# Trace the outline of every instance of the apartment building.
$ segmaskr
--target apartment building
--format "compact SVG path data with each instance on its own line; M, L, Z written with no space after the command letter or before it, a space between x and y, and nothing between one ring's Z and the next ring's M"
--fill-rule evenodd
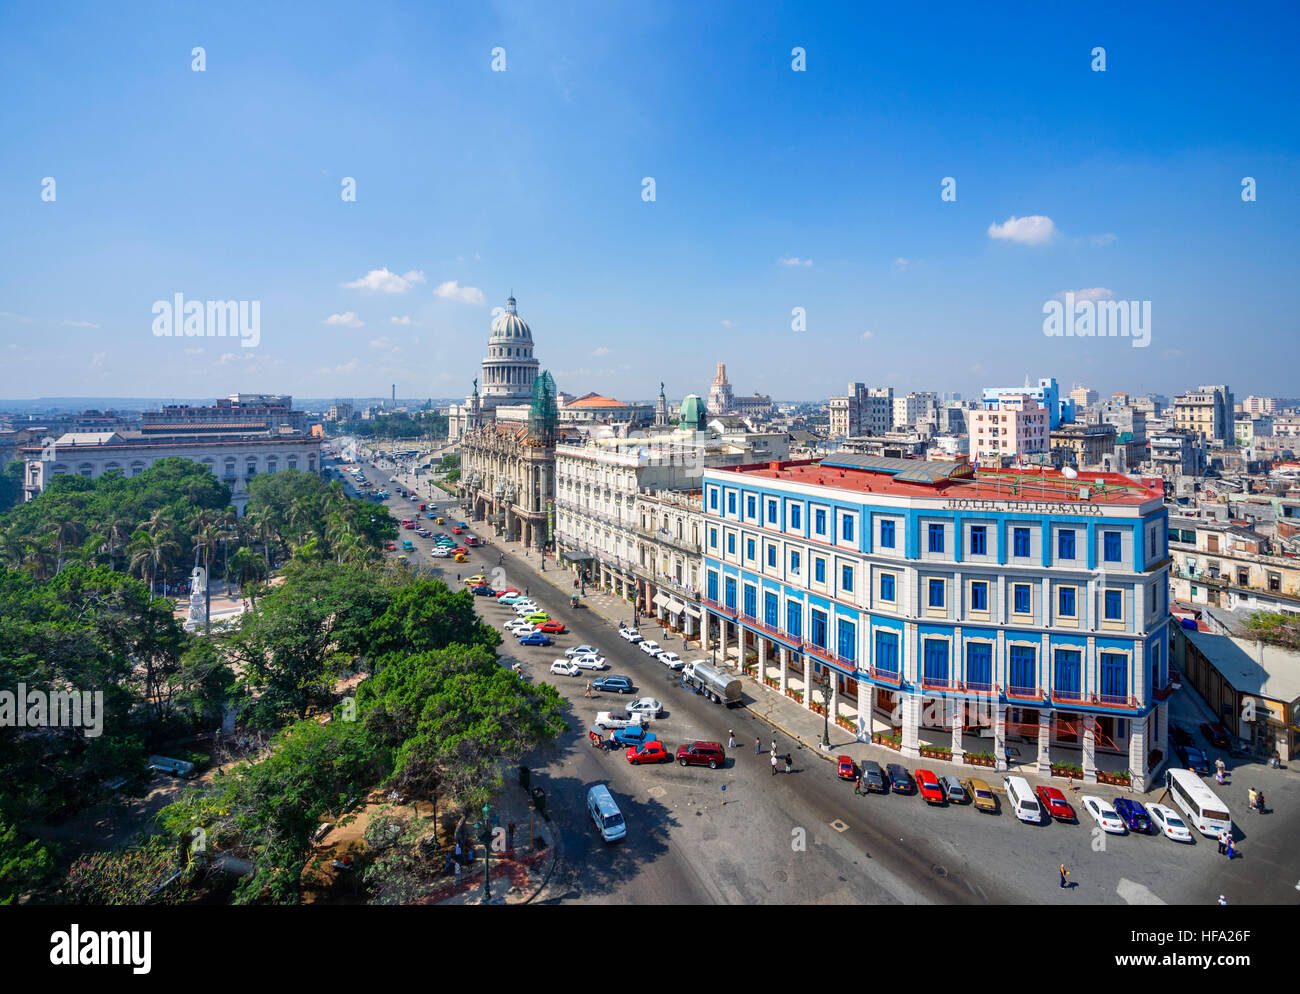
M1231 611L1263 610L1287 613L1300 617L1300 559L1272 552L1273 542L1249 528L1229 522L1209 521L1175 516L1170 522L1171 578L1174 598L1179 602L1196 605L1210 605Z
M981 462L996 465L1033 456L1042 456L1048 454L1050 439L1050 411L1029 394L1001 394L993 408L971 412L969 420L972 456Z
M1201 386L1174 398L1174 427L1198 433L1205 439L1218 445L1231 444L1235 441L1234 397L1228 385Z

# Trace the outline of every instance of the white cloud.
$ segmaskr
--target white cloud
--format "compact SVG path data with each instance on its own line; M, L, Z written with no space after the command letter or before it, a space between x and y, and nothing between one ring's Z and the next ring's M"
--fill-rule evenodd
M1091 236L1090 240L1093 245L1102 246L1109 244L1117 240L1117 236L1113 233L1105 233Z
M1063 291L1057 294L1055 298L1063 300L1067 292L1072 293L1076 302L1095 302L1101 300L1115 300L1115 291L1102 287L1095 287L1068 291Z
M862 333L860 337L863 340L868 340L874 337L873 331L867 330Z
M1002 224L990 224L987 233L991 239L1006 240L1028 245L1041 245L1050 243L1057 232L1054 222L1048 216L1036 215L1018 218L1014 215Z
M387 293L402 293L410 290L414 284L425 282L425 274L421 271L413 270L401 275L391 272L386 267L376 270L372 270L359 279L341 284L344 288L361 289Z
M403 350L393 340L385 336L369 341L369 347L373 349L394 353L398 353Z
M609 354L610 349L602 346L603 347L599 347L592 352L593 356L601 356Z
M89 328L99 328L100 325L92 322L84 321L79 321L65 320L61 323L66 326Z
M788 256L784 256L778 260L782 265L791 266L796 266L811 267L814 262L810 259L802 259L798 257Z
M897 257L893 262L893 266L898 269L905 269L909 267L913 260L903 257Z
M351 327L364 327L364 322L360 320L354 312L349 311L341 314L333 314L326 318L323 324L332 325Z
M403 315L401 316L392 316L389 320L391 324L405 326L410 326L418 323L413 321L409 315Z
M481 290L471 286L460 286L457 280L443 282L433 291L438 298L448 299L470 304L482 304L486 301Z
M733 321L729 319L724 319L720 322L723 327L728 328L733 328L737 326L737 322Z

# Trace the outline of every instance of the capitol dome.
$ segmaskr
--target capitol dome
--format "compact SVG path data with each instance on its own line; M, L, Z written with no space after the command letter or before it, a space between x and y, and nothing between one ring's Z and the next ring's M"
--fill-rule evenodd
M503 342L532 344L532 336L530 326L516 313L516 299L511 295L507 301L505 312L496 318L491 325L490 342L495 343Z
M483 391L482 402L485 408L492 408L500 404L530 403L539 363L533 355L533 340L530 326L517 314L515 298L511 295L507 301L505 311L494 319L491 325L487 354L482 364Z

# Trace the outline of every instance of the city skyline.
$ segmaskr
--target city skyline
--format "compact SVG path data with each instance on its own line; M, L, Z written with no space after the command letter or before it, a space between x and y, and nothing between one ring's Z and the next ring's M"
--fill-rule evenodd
M1042 14L1030 25L1010 15L752 12L733 4L703 14L682 6L610 12L581 7L552 16L506 5L450 15L432 11L409 37L387 21L333 29L344 7L310 25L271 10L254 36L199 14L82 11L54 35L31 7L5 10L0 82L31 97L11 107L8 130L25 138L0 165L10 237L0 251L0 394L15 398L92 395L191 396L272 389L313 397L396 391L405 397L463 397L476 373L494 310L513 292L560 390L632 399L708 392L711 368L723 360L737 393L813 399L839 394L848 380L964 394L1045 374L1100 390L1173 395L1205 380L1230 380L1243 394L1290 395L1284 369L1256 360L1285 346L1298 330L1288 295L1296 257L1295 133L1277 128L1296 69L1285 57L1295 13L1263 14L1249 25L1169 23L1160 15ZM173 341L153 333L156 302L184 299L260 302L259 342ZM1150 347L1119 338L1072 341L1043 334L1044 308L1070 292L1082 301L1150 303ZM99 48L109 28L122 41L110 55ZM626 52L619 40L635 35L654 41ZM1241 198L1247 176L1259 199Z

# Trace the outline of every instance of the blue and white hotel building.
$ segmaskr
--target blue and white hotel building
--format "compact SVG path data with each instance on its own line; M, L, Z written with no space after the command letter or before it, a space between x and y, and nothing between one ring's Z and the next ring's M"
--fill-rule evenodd
M1148 485L1114 473L1071 479L1050 471L975 471L968 465L845 455L839 458L706 469L702 482L704 518L704 606L711 633L721 633L724 650L737 639L741 656L756 654L759 681L810 706L829 692L831 719L850 718L860 741L876 732L900 736L902 755L916 759L922 747L951 748L954 763L966 752L992 753L999 771L1014 763L1048 776L1053 764L1081 766L1084 781L1095 782L1098 770L1132 773L1134 789L1143 790L1166 755L1169 634L1167 519L1159 482Z

